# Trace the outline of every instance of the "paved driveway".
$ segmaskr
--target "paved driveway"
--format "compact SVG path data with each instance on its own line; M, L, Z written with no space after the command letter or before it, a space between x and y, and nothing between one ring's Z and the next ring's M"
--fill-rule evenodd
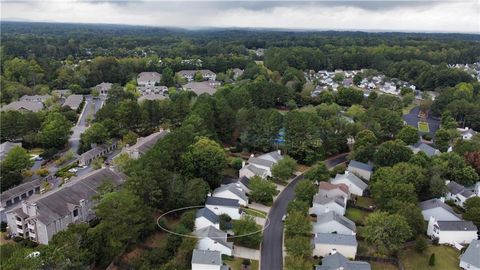
M260 258L260 252L259 250L247 248L239 246L235 246L233 250L233 256L236 257L249 259L254 260L259 260Z
M410 112L402 117L405 122L409 125L415 128L418 128L418 123L420 119L418 116L420 110L418 106L413 108ZM433 136L435 133L437 129L438 131L440 124L440 120L433 118L430 113L428 117L426 120L428 122L430 131L429 133Z

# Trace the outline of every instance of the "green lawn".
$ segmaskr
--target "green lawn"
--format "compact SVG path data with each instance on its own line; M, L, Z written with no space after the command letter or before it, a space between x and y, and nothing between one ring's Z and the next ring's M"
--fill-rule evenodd
M418 124L418 130L424 133L428 133L429 131L429 124L426 122L419 121Z
M371 198L366 197L362 197L358 196L357 198L356 196L356 205L363 207L368 208L371 206L373 206L375 207L376 205L373 199Z
M243 207L242 206L242 210L246 212L249 215L256 217L265 218L267 217L267 213L263 212L263 211L251 209Z
M349 219L358 224L358 223L362 223L363 224L366 218L366 217L371 213L366 211L354 208L347 208L345 216Z
M360 240L358 243L357 255L366 256L376 256L376 248L372 246L365 241Z
M369 262L372 270L398 270L398 267L394 265L386 263L373 262Z
M243 260L242 258L235 258L233 259L224 259L223 262L230 267L231 270L241 270L241 267ZM259 268L258 261L254 260L251 260L251 270L258 270Z
M405 270L420 270L424 269L429 270L438 270L459 269L459 252L453 248L446 246L429 246L427 250L422 254L417 253L414 249L408 249L400 253L400 258ZM432 253L435 253L435 266L432 267L428 266L429 259Z

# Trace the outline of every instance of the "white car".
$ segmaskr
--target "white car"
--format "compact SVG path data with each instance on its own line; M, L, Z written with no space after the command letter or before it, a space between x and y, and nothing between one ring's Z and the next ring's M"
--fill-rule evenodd
M67 171L73 173L79 172L78 171L78 169L74 168L72 168Z
M282 222L286 222L285 221L287 217L287 215L286 214L282 216Z

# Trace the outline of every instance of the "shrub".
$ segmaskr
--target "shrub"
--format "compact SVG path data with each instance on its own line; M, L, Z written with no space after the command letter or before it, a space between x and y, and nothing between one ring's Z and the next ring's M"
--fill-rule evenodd
M423 236L418 236L416 239L414 248L415 248L416 251L421 254L422 253L428 248L427 243Z
M2 232L6 232L7 226L8 224L7 223L2 221L0 227L0 231Z
M232 160L231 167L237 170L240 170L241 169L243 164L243 160L240 158L236 158Z
M429 260L429 266L435 266L435 253L432 253Z
M243 259L242 264L242 265L249 266L251 263L250 259Z
M36 170L36 172L35 173L40 176L43 177L47 176L49 173L49 171L47 169L43 168Z

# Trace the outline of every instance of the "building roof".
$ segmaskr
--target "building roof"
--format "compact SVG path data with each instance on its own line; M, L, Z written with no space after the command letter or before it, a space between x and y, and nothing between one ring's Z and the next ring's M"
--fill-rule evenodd
M251 164L258 165L266 167L272 168L275 163L275 162L265 159L263 159L255 157L251 157L248 159L248 163Z
M327 223L331 221L335 221L355 232L356 230L356 226L354 222L345 217L341 215L340 215L334 211L330 211L328 212L323 214L317 217L316 225L317 224L322 224Z
M449 206L440 200L440 199L435 198L433 199L428 200L421 202L420 203L420 207L422 211L440 207L454 215L457 216L457 215L450 206Z
M116 141L115 141L110 144L104 144L93 148L85 152L81 155L80 154L79 160L88 160L92 158L94 158L101 153L107 148L112 145L116 144Z
M253 164L249 164L245 166L245 169L247 169L254 173L255 175L260 176L265 176L267 175L267 171L264 169L258 167Z
M97 193L97 189L106 181L111 181L114 186L117 186L123 183L123 178L108 168L103 168L74 179L61 187L52 191L39 196L33 196L26 201L31 204L36 203L37 207L37 218L43 223L47 225L71 213L73 207L79 204L80 200L84 199L88 200Z
M111 89L112 85L112 83L107 82L103 82L99 84L94 87L100 90L107 90L107 91Z
M472 240L472 241L466 250L461 256L461 261L465 262L475 267L480 268L480 255L479 257L480 251L480 240Z
M330 233L320 233L315 235L314 240L314 244L325 244L338 245L353 246L357 246L357 243L356 236L354 235L334 234Z
M3 160L14 147L19 146L21 147L22 145L22 143L16 143L5 141L7 142L3 142L5 143L0 144L0 160Z
M349 189L347 185L342 183L338 184L332 184L328 182L322 181L319 184L319 190L330 190L339 189L345 193L349 194Z
M18 100L23 101L38 101L43 102L51 97L49 96L51 95L24 95Z
M44 107L42 102L32 101L14 101L2 107L2 111L6 111L13 110L17 111L20 110L26 110L30 111L35 112L41 111Z
M237 180L244 185L244 186L248 188L250 183L250 179L248 177L244 176L243 176Z
M227 233L224 232L212 226L209 226L195 231L194 230L193 234L199 237L204 238L208 238L212 239L226 247L231 248L233 247L233 243L227 242Z
M462 185L461 185L454 181L450 181L447 185L447 190L448 188L449 192L453 194L453 195L460 194L463 196L468 198L469 197L475 194L471 191L467 189Z
M217 193L225 191L229 191L234 194L240 198L245 201L248 201L248 198L243 191L240 190L239 187L237 187L235 183L230 183L232 184L223 185L217 188L213 191L213 197Z
M214 212L207 208L202 208L198 210L197 210L196 214L196 218L203 217L215 224L219 223L219 218Z
M168 130L161 130L161 131L153 133L146 137L141 137L137 139L137 143L135 145L129 146L127 147L127 151L131 150L135 150L142 154L144 154L154 146L158 140L166 136L170 131Z
M335 198L322 196L320 194L316 194L313 198L313 204L317 204L324 205L332 203L335 203L341 206L341 207L345 207L344 198L342 197L333 197Z
M155 82L160 82L161 76L162 75L157 72L142 72L137 75L137 82L141 81L142 82L148 81Z
M19 196L31 190L41 186L42 179L37 179L36 180L30 181L9 189L1 193L0 197L2 201L6 201L14 197Z
M204 69L200 70L182 70L177 73L183 76L187 75L194 76L195 74L195 73L199 72L203 75L202 76L214 74L216 74L212 71L207 69Z
M200 82L190 82L184 85L183 88L187 90L189 90L193 92L197 95L200 95L206 93L210 95L213 95L216 91L216 85L215 85L208 81L204 81Z
M373 167L366 163L361 162L353 160L351 160L348 166L349 168L351 167L363 170L370 171L370 173L373 169Z
M416 150L424 152L427 156L431 157L438 154L439 150L429 145L422 142L418 142L418 143L408 146L413 150L418 149Z
M229 207L234 207L238 208L239 207L239 203L238 200L234 199L232 199L216 197L209 196L206 201L205 204L206 205L215 205Z
M277 162L284 158L283 157L279 151L271 151L273 152L266 153L259 156L257 158L261 159L268 160L276 162Z
M169 97L163 94L157 94L149 93L151 94L146 94L139 97L138 100L140 102L147 100L163 100L168 98Z
M193 251L191 263L194 264L210 265L214 265L218 266L222 265L221 253L219 251L205 250L194 249Z
M68 96L63 104L63 106L67 106L74 110L75 110L79 107L83 100L83 95L72 95Z
M371 270L371 267L369 263L361 261L351 261L346 258L341 254L338 252L334 253L336 254L329 255L323 258L322 261L322 265L318 266L316 266L315 270L336 270L340 269L345 270Z
M439 225L440 230L447 231L476 231L478 230L476 226L474 225L472 221L469 221L460 220L456 221L437 221L438 227Z
M337 174L334 180L335 181L342 179L345 179L362 190L364 190L369 186L365 183L358 177L354 174L347 171L343 174Z

